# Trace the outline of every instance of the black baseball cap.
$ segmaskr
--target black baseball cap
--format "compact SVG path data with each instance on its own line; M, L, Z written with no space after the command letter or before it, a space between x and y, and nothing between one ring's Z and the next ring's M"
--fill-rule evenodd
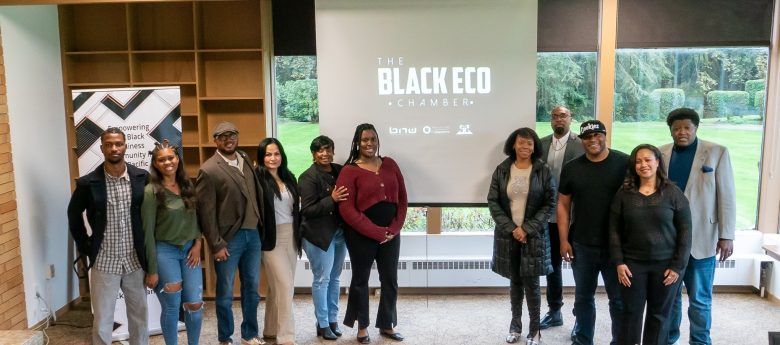
M605 125L601 121L597 120L589 120L582 123L580 127L580 132L579 137L581 138L592 133L602 133L606 135L607 131Z

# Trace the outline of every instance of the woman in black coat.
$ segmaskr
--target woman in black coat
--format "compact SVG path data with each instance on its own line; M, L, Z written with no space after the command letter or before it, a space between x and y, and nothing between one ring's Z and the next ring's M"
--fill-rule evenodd
M301 230L303 248L310 263L313 276L312 285L312 296L317 324L317 334L327 340L336 340L342 333L338 326L338 313L340 278L346 253L343 225L338 209L338 203L346 200L348 192L344 186L336 186L336 181L342 166L333 162L334 150L334 142L329 137L322 135L315 138L310 145L313 163L300 177L298 186L301 198Z
M547 222L556 205L556 186L549 167L540 159L542 154L541 143L535 131L529 128L521 128L514 131L507 139L504 146L504 153L509 157L497 166L492 177L490 188L487 198L489 210L496 224L494 232L494 248L492 264L493 271L510 279L510 295L512 314L507 342L516 343L521 339L522 325L521 320L523 299L526 295L530 321L527 345L537 345L541 336L539 326L541 301L539 276L546 275L553 271L551 260Z

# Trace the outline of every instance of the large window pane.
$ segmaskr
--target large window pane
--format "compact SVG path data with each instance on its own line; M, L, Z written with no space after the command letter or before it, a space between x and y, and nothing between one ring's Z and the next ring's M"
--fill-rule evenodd
M719 143L729 149L735 177L737 205L737 229L755 229L758 194L767 66L768 47L755 48L686 48L664 49L618 49L616 55L615 108L612 135L612 147L628 153L638 144L645 143L659 145L671 142L671 137L665 119L670 110L680 107L687 107L696 110L702 118L697 137Z

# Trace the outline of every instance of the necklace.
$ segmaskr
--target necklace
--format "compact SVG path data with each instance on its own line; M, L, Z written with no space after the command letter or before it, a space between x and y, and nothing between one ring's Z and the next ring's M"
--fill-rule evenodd
M567 143L562 140L558 140L554 139L553 142L553 147L554 151L559 151L565 148L567 144Z

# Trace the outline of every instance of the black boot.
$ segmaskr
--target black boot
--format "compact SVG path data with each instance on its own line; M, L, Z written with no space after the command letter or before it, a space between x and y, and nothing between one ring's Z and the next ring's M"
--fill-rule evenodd
M341 337L342 335L342 333L338 326L338 323L336 322L330 322L329 325L330 329L334 335L335 334L337 337Z
M321 328L317 323L317 336L321 336L323 339L328 340L337 340L338 338L332 331L330 327L323 327Z
M540 329L544 330L551 327L562 326L563 322L562 316L560 310L553 311L551 309L542 319L540 322Z

